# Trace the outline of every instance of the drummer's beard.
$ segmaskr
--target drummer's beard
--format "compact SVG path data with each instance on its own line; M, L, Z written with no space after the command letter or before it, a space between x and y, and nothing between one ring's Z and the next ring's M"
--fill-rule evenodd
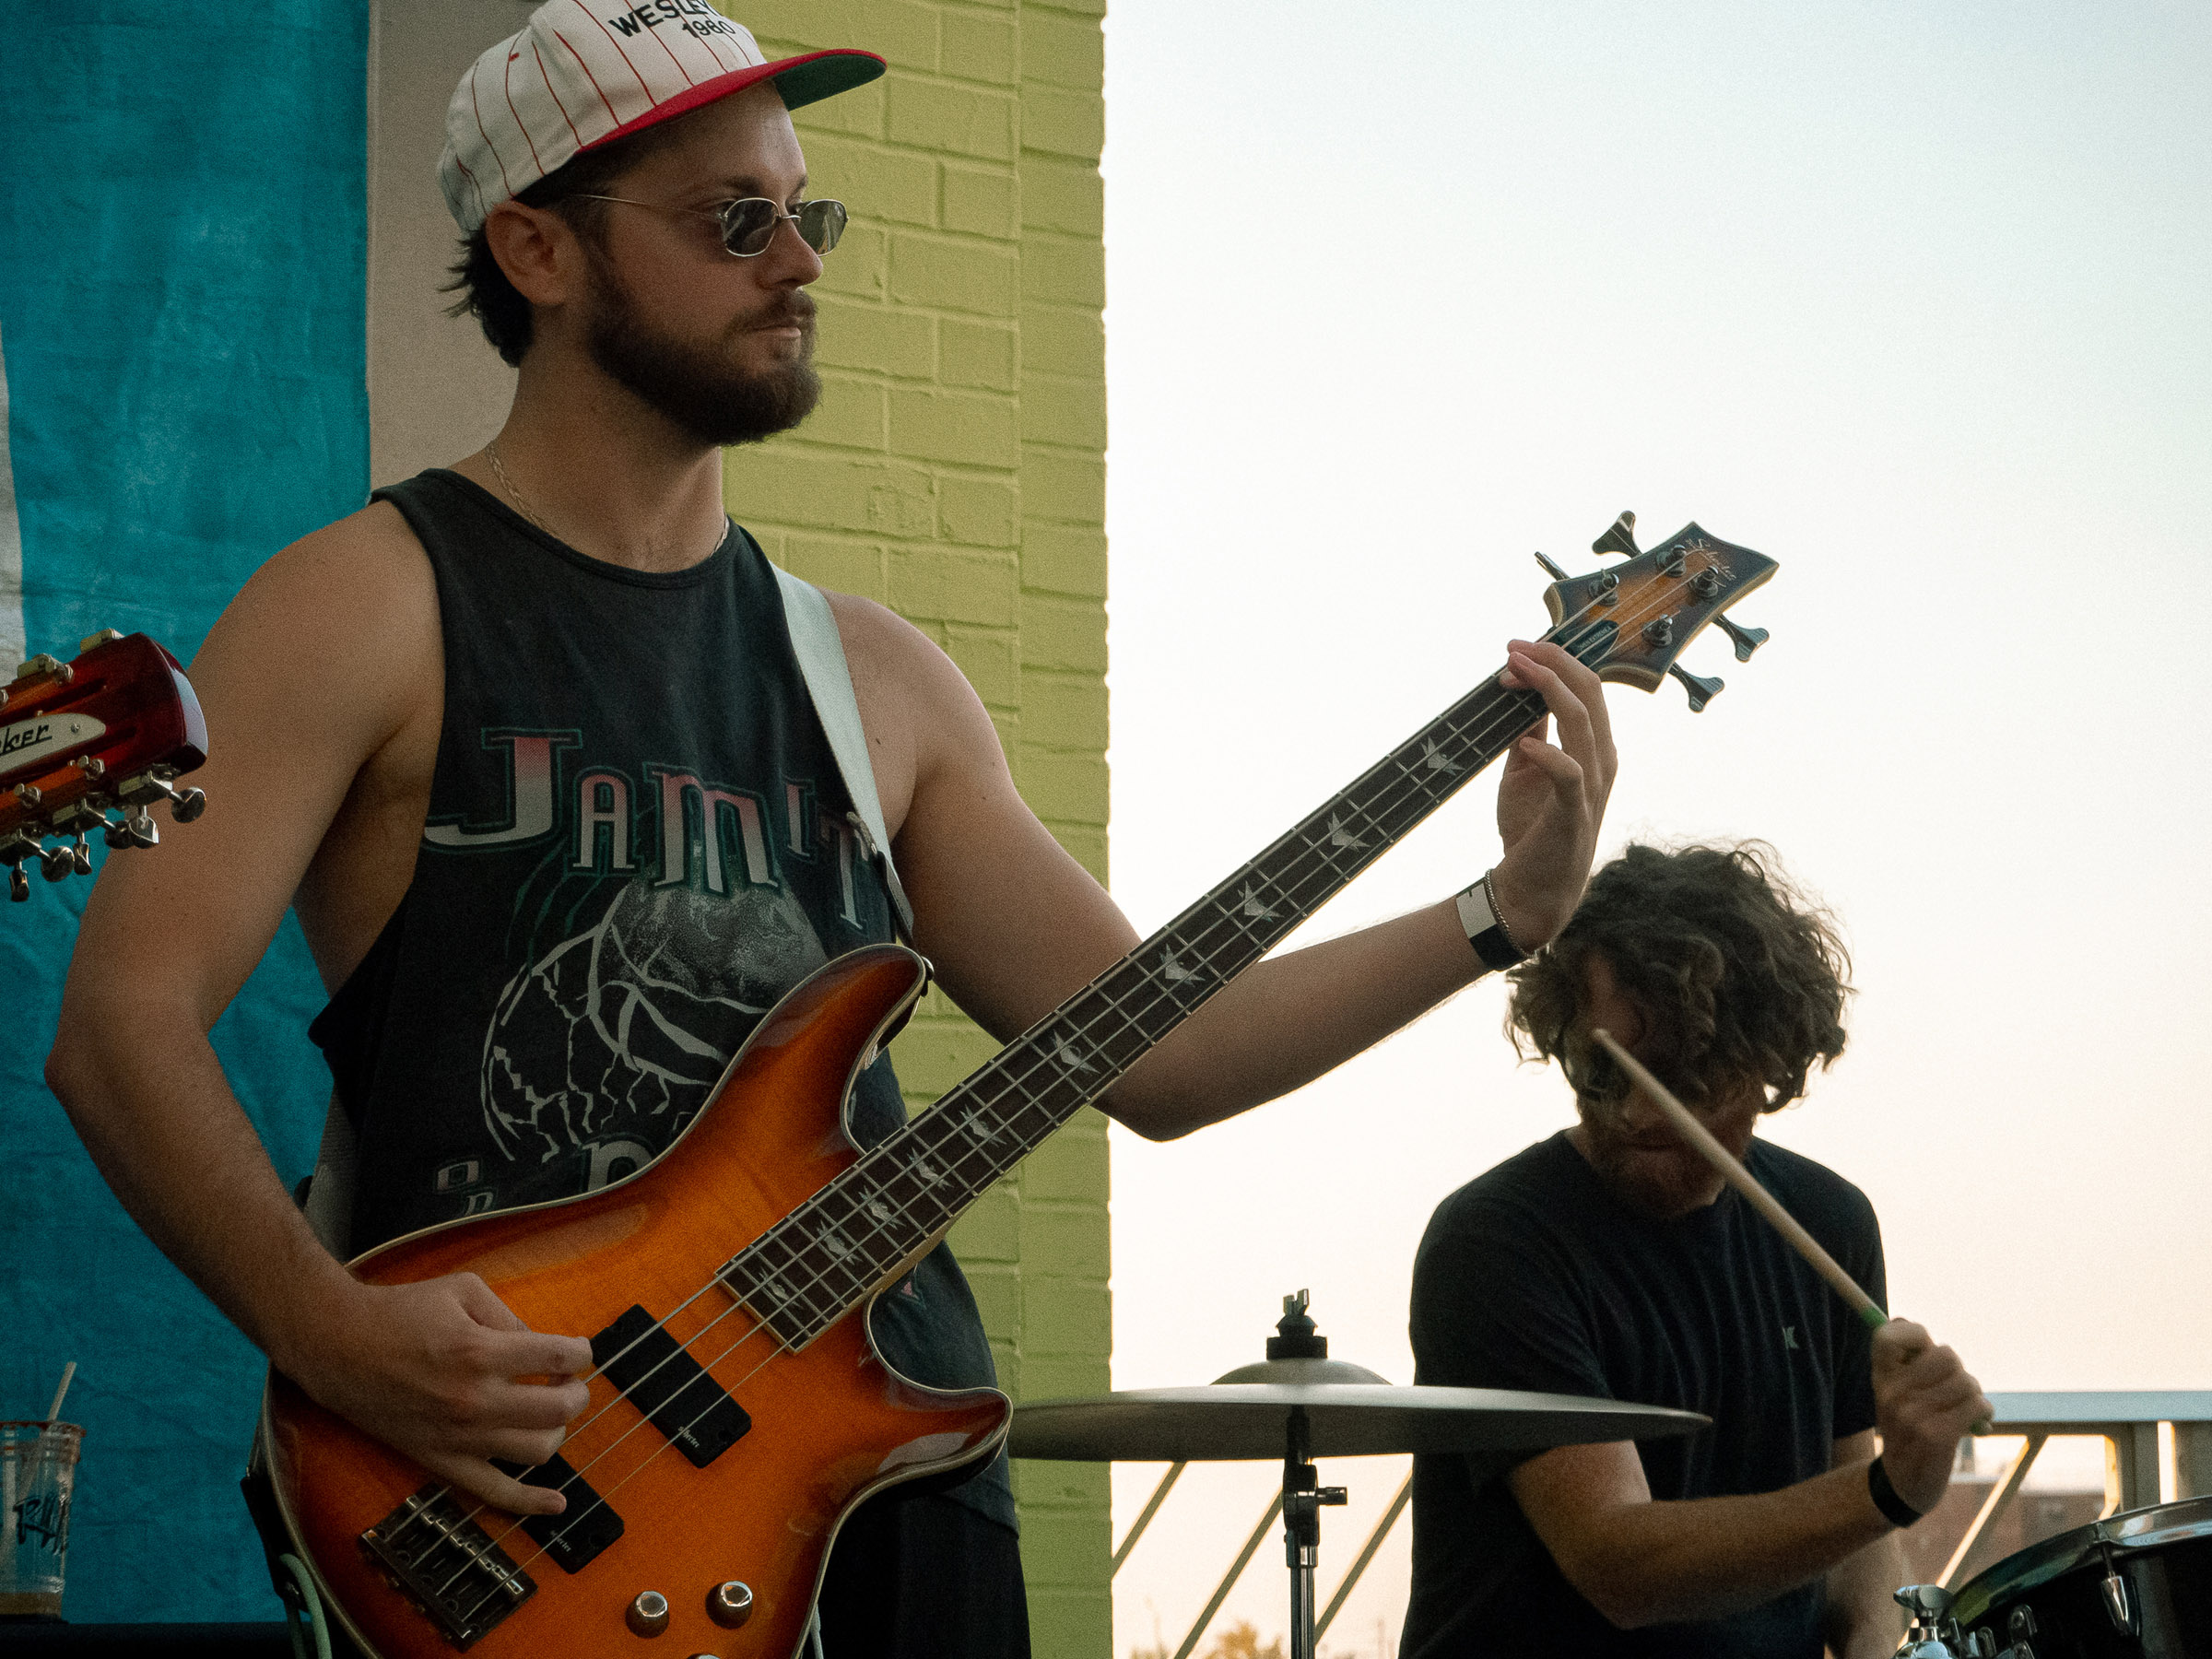
M1696 1150L1681 1139L1651 1105L1635 1093L1621 1101L1600 1101L1578 1095L1580 1124L1570 1137L1605 1186L1627 1207L1653 1219L1677 1219L1712 1204L1724 1189L1724 1181ZM1762 1087L1735 1090L1692 1110L1722 1143L1739 1158L1744 1156L1767 1094Z

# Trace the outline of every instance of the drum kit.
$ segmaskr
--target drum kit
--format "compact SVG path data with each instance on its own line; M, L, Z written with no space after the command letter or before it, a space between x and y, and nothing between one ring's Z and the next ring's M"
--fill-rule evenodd
M1134 1390L1018 1406L1008 1445L1013 1456L1034 1459L1155 1462L1284 1460L1281 1507L1289 1584L1289 1659L1314 1659L1314 1595L1322 1508L1346 1502L1345 1488L1319 1486L1313 1457L1446 1453L1492 1460L1500 1474L1535 1451L1693 1433L1711 1420L1694 1413L1600 1399L1499 1390L1393 1385L1369 1369L1330 1358L1302 1290L1288 1298L1264 1361L1234 1369L1208 1386ZM2212 1497L2121 1512L2010 1555L1954 1593L1936 1585L1908 1585L1895 1594L1912 1623L1897 1659L2212 1659Z

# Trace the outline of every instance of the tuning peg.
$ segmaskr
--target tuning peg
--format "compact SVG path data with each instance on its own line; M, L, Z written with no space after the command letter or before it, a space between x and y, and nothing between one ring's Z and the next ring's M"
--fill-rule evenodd
M143 806L165 798L171 804L172 818L178 823L188 824L199 818L206 810L206 799L204 792L196 787L179 792L171 781L174 774L167 769L156 768L125 780L115 787L114 797L129 806Z
M80 655L102 645L125 637L120 630L111 628L102 628L80 640L78 650Z
M1691 712L1701 712L1710 701L1724 688L1724 681L1717 677L1707 679L1692 675L1677 665L1670 666L1669 673L1685 685Z
M1592 544L1592 551L1602 554L1617 553L1629 557L1636 557L1640 552L1633 536L1635 515L1632 512L1623 511L1613 524Z
M74 680L74 671L72 667L48 653L38 653L21 662L11 684L36 677L54 677L66 686Z
M26 833L19 831L0 841L0 863L9 865L9 887L11 899L18 903L29 900L29 886L20 865L26 861L39 854L40 849L37 841Z
M1537 551L1535 555L1536 561L1554 581L1562 582L1569 580L1569 575L1563 569L1541 551Z
M104 819L104 841L112 850L126 850L135 848L149 848L159 843L158 828L150 813L144 808L129 809L123 819Z
M85 835L80 830L67 850L73 868L76 874L89 876L92 866L89 850Z
M1745 629L1735 623L1724 614L1714 617L1715 623L1726 633L1733 642L1736 658L1740 662L1748 662L1758 647L1769 640L1771 634L1763 629Z
M39 854L41 874L48 882L60 882L75 872L75 861L71 849L65 845L41 850Z

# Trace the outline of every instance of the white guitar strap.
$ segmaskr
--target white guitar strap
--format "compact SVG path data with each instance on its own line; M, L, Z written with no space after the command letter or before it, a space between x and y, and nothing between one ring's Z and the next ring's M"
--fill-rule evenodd
M865 855L882 876L901 938L912 938L912 912L888 853L889 839L875 783L873 768L843 648L829 602L818 589L784 571L777 571L788 630L800 671L854 807L855 827ZM357 1136L350 1119L334 1094L304 1207L309 1224L332 1253L347 1260L357 1156Z
M798 665L853 806L865 853L882 876L902 938L912 938L913 914L890 857L889 838L878 799L868 747L840 635L828 601L818 589L779 568L776 571L782 592L788 629Z

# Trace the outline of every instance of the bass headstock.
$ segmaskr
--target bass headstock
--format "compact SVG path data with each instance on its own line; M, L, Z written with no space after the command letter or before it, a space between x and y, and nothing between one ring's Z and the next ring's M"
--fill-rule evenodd
M174 781L205 762L208 737L198 700L176 659L147 636L104 629L81 641L78 655L67 664L42 653L21 665L15 678L0 688L0 863L8 868L11 899L26 900L30 889L22 866L35 858L48 881L91 871L88 835L98 829L111 849L154 846L159 838L150 807L166 800L175 821L188 824L205 809L206 797L198 788L178 791Z
M1700 712L1725 683L1691 675L1677 664L1683 648L1707 625L1716 625L1731 638L1738 662L1746 662L1769 636L1764 629L1741 628L1723 614L1728 606L1770 579L1777 563L1750 549L1721 541L1692 522L1659 547L1639 550L1634 539L1635 514L1626 512L1591 546L1594 552L1624 556L1627 563L1575 578L1539 552L1535 557L1555 581L1544 595L1555 626L1549 636L1595 669L1603 679L1654 691L1670 674L1686 686L1692 712Z

